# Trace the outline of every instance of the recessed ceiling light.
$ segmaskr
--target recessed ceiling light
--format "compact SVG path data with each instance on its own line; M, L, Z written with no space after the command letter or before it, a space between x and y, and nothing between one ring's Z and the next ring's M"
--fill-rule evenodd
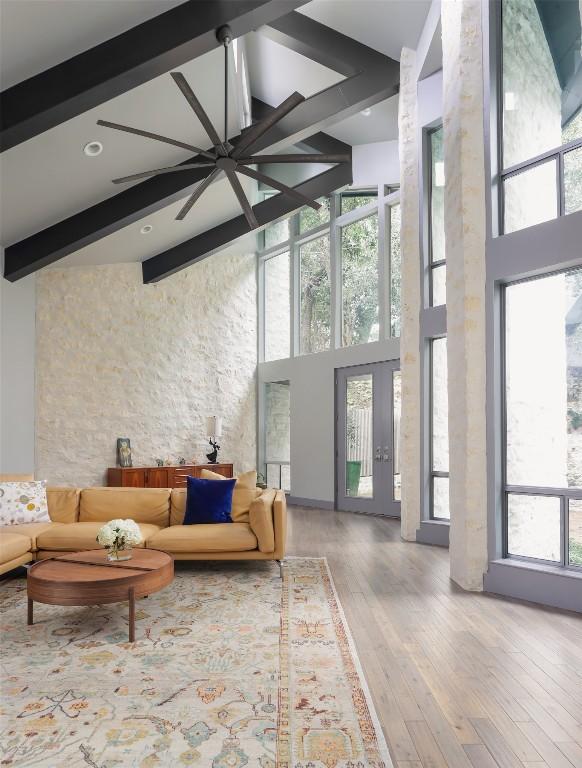
M91 141L86 144L83 149L85 155L89 157L93 157L97 156L101 154L103 150L103 146L101 142L97 141Z
M153 226L149 224L146 225L144 225L140 230L141 235L142 234L146 234L150 233L153 229Z
M364 108L366 109L361 110L361 114L366 117L370 116L371 112L371 108Z

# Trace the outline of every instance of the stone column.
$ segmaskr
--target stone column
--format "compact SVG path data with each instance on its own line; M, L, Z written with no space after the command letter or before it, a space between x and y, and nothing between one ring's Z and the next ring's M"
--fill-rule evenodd
M420 523L420 467L421 463L420 422L421 387L420 374L420 311L421 307L420 286L419 189L419 166L416 53L404 47L401 58L400 69L399 126L401 217L401 258L402 282L401 286L402 316L400 345L402 380L402 406L400 448L400 463L402 475L401 516L401 535L406 540L415 541L417 529Z
M445 0L442 5L443 65L443 107L445 180L445 228L447 267L447 321L450 475L450 556L451 578L467 590L482 590L487 561L486 387L485 238L486 232L484 146L482 14L482 0Z

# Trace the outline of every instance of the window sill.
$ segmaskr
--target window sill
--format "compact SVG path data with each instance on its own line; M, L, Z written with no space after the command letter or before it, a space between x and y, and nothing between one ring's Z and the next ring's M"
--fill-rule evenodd
M490 562L488 570L484 577L484 591L567 610L582 612L582 573L573 572L572 570L524 561L517 561L510 558L502 558Z
M440 520L430 519L421 521L420 526L417 530L416 537L417 543L448 547L449 545L449 535L450 525L448 520Z

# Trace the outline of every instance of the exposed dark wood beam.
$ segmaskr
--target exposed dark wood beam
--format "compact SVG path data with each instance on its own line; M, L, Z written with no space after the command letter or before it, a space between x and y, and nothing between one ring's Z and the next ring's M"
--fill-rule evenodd
M219 46L214 31L219 27L228 23L235 38L243 35L304 4L308 0L189 0L129 30L62 63L7 89L0 94L0 151L6 150L183 64Z
M276 27L262 27L261 32L300 50L318 62L322 59L322 50L332 50L334 57L343 51L351 73L347 79L307 99L261 138L256 150L275 150L303 141L329 123L342 119L397 93L399 81L399 67L398 63L307 17L294 12L276 21ZM6 248L4 274L8 280L14 281L34 272L186 196L190 187L208 174L205 168L151 178ZM201 160L199 155L183 161L189 163Z
M244 215L239 215L143 262L142 269L144 284L157 282L222 250L235 240L251 231ZM293 187L296 191L313 200L326 195L352 182L352 170L351 163L333 167ZM281 218L290 215L303 206L297 201L280 193L269 198L252 207L260 229ZM351 153L351 146L325 134L319 133L304 140L305 144L318 151L324 152Z

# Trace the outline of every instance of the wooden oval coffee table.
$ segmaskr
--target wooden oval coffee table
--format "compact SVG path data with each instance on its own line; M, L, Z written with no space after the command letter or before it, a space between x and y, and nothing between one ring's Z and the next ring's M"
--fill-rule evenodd
M174 565L173 556L156 549L134 548L131 560L119 562L108 562L105 549L64 554L60 556L38 561L29 568L27 579L28 607L28 624L33 625L33 601L47 604L80 606L105 604L125 601L129 601L129 642L135 642L135 600L161 590L172 582L174 575Z

